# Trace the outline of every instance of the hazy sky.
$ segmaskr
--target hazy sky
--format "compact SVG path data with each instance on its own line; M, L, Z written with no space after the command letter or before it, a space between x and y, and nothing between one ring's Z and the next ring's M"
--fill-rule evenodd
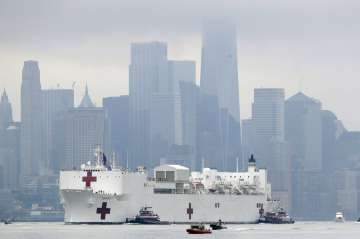
M323 102L323 108L333 110L349 130L360 130L360 42L360 0L237 0L233 1L223 0L141 0L0 0L0 88L6 88L13 106L15 118L19 120L21 75L23 60L34 59L40 62L42 88L56 88L58 83L62 88L70 88L75 80L76 104L83 93L85 82L89 85L90 92L97 105L101 104L101 97L128 94L128 70L130 47L130 42L156 40L168 42L169 59L183 59L196 60L199 80L201 45L201 22L204 17L220 14L231 16L236 20L238 28L238 53L241 111L241 118L250 117L253 87L285 87L287 98L301 89L305 93Z

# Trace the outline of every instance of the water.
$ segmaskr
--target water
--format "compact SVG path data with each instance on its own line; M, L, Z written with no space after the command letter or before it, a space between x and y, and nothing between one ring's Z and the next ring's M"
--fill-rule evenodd
M296 222L295 224L289 225L271 225L267 224L257 225L228 225L228 230L216 231L209 235L190 235L186 234L185 229L189 226L185 225L163 225L159 226L131 225L65 225L62 223L16 223L9 225L0 224L0 239L96 239L135 239L139 238L150 239L154 239L191 238L211 238L228 239L232 238L251 239L315 239L356 239L360 239L360 223L350 222L343 223L327 222Z

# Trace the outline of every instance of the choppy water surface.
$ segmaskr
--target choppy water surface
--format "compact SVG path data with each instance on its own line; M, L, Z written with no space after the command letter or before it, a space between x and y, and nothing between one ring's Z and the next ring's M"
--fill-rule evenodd
M360 223L350 222L343 223L325 222L298 222L292 225L228 225L228 230L216 231L209 235L187 235L185 231L188 225L163 225L159 226L129 225L65 225L62 223L16 223L9 225L0 224L0 239L90 239L94 238L107 239L123 239L152 238L156 239L167 238L219 238L264 239L305 239L326 239L347 239L360 239Z

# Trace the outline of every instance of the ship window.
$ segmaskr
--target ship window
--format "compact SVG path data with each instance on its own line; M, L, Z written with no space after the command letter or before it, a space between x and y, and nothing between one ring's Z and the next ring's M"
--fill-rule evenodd
M165 194L170 194L174 191L171 189L162 189L154 188L154 193Z
M165 181L165 171L156 171L156 180L159 181Z
M173 171L166 171L166 181L170 182L174 182L175 180L175 172Z

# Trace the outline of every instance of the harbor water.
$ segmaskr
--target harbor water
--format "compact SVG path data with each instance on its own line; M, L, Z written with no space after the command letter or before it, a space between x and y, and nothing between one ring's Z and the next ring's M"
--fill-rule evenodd
M213 231L213 233L208 235L188 235L185 231L188 225L66 225L63 223L15 223L7 225L0 224L0 239L123 239L133 239L142 238L146 239L195 238L213 238L226 239L230 238L253 239L337 239L341 238L352 239L360 239L360 223L352 222L339 223L331 222L296 222L295 224L279 225L264 224L242 225L227 225L229 229L218 231Z

